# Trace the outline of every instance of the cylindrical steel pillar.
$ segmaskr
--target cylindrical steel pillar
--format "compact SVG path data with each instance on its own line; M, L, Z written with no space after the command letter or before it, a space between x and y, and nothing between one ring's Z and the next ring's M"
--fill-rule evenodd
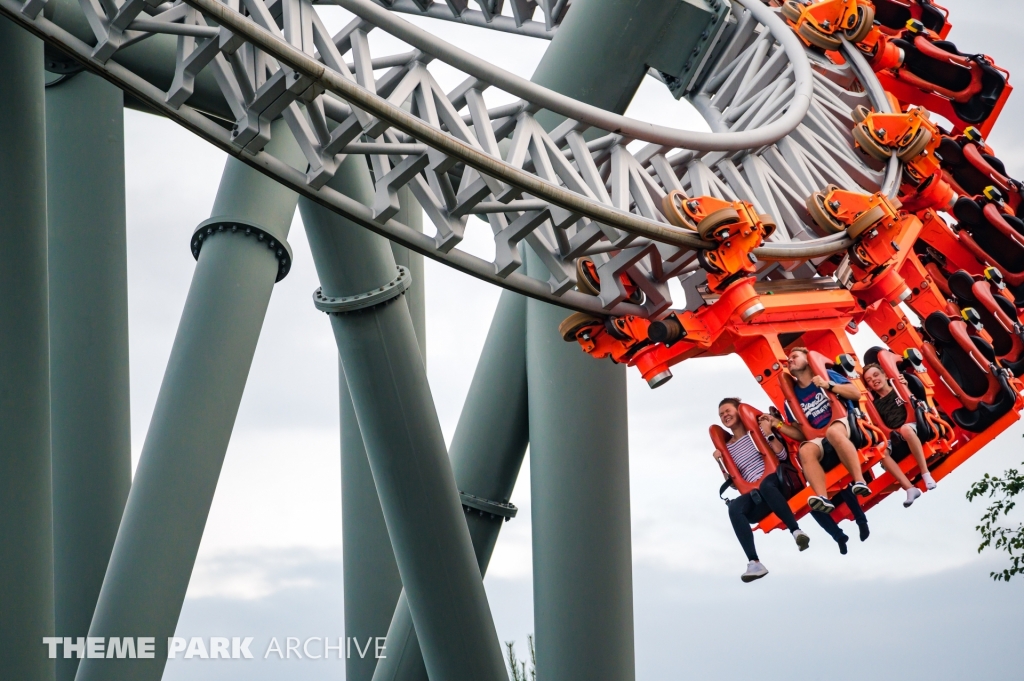
M481 573L485 573L501 527L512 508L501 509L509 504L529 441L529 427L526 355L526 297L503 290L451 444L450 455L456 482L466 504L466 517Z
M55 615L57 636L76 638L87 634L131 484L131 464L123 97L120 89L85 71L46 90L47 183L49 296ZM73 681L79 659L60 655L57 660L57 681Z
M390 242L396 265L407 267L411 275L411 284L404 294L423 359L426 366L426 314L425 291L425 273L424 256L398 243ZM418 231L422 231L423 221L423 210L416 201L410 189L406 186L399 189L398 193L401 207L394 219Z
M345 377L339 361L339 393L341 436L341 472L345 634L365 648L367 640L385 636L402 587L390 540ZM425 363L425 291L423 256L393 242L391 248L397 264L409 268L413 282L405 294L416 336ZM350 681L371 681L378 660L374 655L360 656L356 654L346 658L346 679ZM418 230L422 230L422 212L408 188L401 188L401 209L394 219Z
M234 158L228 159L210 220L203 223L193 237L192 250L199 255L197 265L89 633L93 637L154 636L156 655L150 659L82 659L77 681L159 681L165 667L167 638L174 634L232 430L275 281L285 272L291 257L284 245L294 212L297 195ZM268 151L297 167L306 163L283 122L277 122Z
M368 639L384 636L388 628L390 615L402 590L402 584L353 405L344 373L339 360L339 391L341 438L341 473L344 615L346 637L356 640L364 650ZM370 681L377 660L373 653L362 657L356 654L347 656L345 678L355 681Z
M42 645L43 637L54 635L52 530L47 295L46 183L43 43L5 18L0 18L0 181L0 361L0 585L0 652L4 678L46 681L54 679L55 666Z
M527 367L529 390L535 634L538 679L542 681L630 681L635 678L626 381L625 368L608 362L599 362L562 340L556 329L569 311L531 299L527 303ZM573 4L532 78L533 82L620 114L626 109L647 68L645 59L651 47L652 27L660 26L672 4L646 0L585 0ZM531 249L527 248L527 269L531 276L547 280L546 269ZM542 120L548 127L558 122L553 115Z
M425 373L405 298L399 295L378 305L330 316L373 477L429 675L436 679L506 679L502 656ZM325 298L319 304L323 310L337 309L353 302L339 299L385 288L398 274L393 254L384 239L313 203L302 201L303 218ZM347 157L331 185L366 204L372 200L373 191L364 159Z
M536 69L531 80L552 90L606 110L622 113L628 106L648 69L648 61L657 40L676 10L676 3L659 0L574 0ZM547 125L550 114L544 113L541 119Z
M481 574L485 573L502 525L511 509L508 505L528 444L529 432L525 344L526 336L526 299L518 294L503 290L449 451L455 479L464 501L475 505L465 505L466 518ZM421 654L406 600L404 596L395 611L387 638L387 657L379 661L373 681L426 681L426 675Z
M626 381L624 367L595 360L563 340L556 330L567 310L531 299L527 303L527 356L531 465L531 502L534 578L534 613L538 680L545 681L628 681L635 678ZM538 258L527 248L527 266L532 273L545 271Z

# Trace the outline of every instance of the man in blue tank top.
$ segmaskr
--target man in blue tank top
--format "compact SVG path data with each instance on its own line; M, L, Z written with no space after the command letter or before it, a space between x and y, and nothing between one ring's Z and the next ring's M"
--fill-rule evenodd
M799 454L805 477L816 494L807 500L811 510L829 513L836 507L828 499L826 479L826 471L841 463L846 467L854 481L849 489L858 496L869 496L871 491L865 483L857 450L850 438L847 424L844 420L834 418L829 392L842 399L857 400L861 397L860 390L839 373L829 370L827 379L814 374L808 362L808 348L798 347L789 351L788 368L793 378L796 397L811 427L817 430L826 429L826 436L808 439L787 404L786 408L787 424L775 419L772 425L787 437L801 442Z

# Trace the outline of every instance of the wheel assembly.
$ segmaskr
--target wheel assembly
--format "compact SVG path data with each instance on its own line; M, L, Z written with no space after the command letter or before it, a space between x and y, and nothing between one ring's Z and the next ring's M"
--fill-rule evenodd
M576 341L577 334L583 329L589 326L603 326L604 322L603 319L587 313L581 312L575 312L563 320L560 324L558 330L564 341L568 342L572 342Z

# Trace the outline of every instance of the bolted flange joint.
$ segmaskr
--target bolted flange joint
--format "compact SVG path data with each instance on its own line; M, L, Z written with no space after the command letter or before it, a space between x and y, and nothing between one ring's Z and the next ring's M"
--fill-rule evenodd
M401 266L397 266L397 276L387 284L367 292L350 296L340 297L331 297L323 295L322 289L318 287L313 294L313 302L317 309L328 314L344 314L375 307L389 303L396 299L406 291L412 283L411 274L408 268Z
M258 226L239 221L214 218L201 223L193 233L190 246L194 258L198 260L202 247L206 240L218 234L237 234L247 237L251 237L264 244L273 254L278 262L278 270L275 283L280 281L289 273L292 263L292 250L286 241L275 236L269 232Z
M518 509L514 504L494 501L463 492L459 492L463 509L466 514L475 512L482 516L488 516L492 519L502 518L506 522L510 520L516 516Z

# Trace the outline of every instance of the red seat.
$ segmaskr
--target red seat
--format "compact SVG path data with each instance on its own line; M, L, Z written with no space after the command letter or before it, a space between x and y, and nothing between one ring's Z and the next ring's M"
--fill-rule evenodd
M953 213L958 221L960 243L980 262L998 267L1014 295L1017 306L1024 306L1024 221L1001 210L1000 204L983 196L971 197L962 197L954 204Z
M998 365L991 345L979 337L970 336L965 321L952 319L940 312L933 312L925 321L924 328L931 340L922 347L922 353L930 369L936 373L950 389L964 407L953 411L951 416L956 424L968 432L981 432L1013 407L1018 395L1008 383L1007 371Z
M777 470L779 461L772 448L763 434L757 421L762 412L747 404L740 404L738 410L741 422L750 434L759 452L764 460L764 475L756 481L748 481L742 477L728 449L727 444L731 436L725 429L716 424L710 427L709 433L716 449L723 454L724 471L731 479L733 486L742 494L746 494L759 487L760 483L764 476L774 474Z
M878 364L903 402L907 413L907 422L915 424L918 436L925 448L926 457L930 457L930 452L946 451L955 439L955 435L949 424L941 417L924 384L915 374L918 369L909 360L904 360L887 348L873 347L866 352L864 358L866 364ZM883 422L873 404L869 399L868 410L874 423L888 435L891 431ZM900 376L908 380L905 386L900 380Z
M921 21L927 29L943 37L949 31L948 16L948 11L935 5L929 0L873 0L875 11L875 20L885 32L895 35L902 32L905 28L909 20L914 19Z
M850 438L860 455L862 465L872 465L880 458L884 448L884 435L863 413L854 413L854 421L856 426L850 434ZM780 376L780 386L790 411L796 419L803 432L805 441L825 436L827 428L816 429L811 426L796 397L794 380L788 372L783 372ZM827 370L833 366L820 352L810 351L808 355L808 362L814 374L824 378L828 377ZM832 410L832 421L843 420L849 423L849 413L843 400L831 392L827 392ZM850 476L844 467L838 466L830 471L826 471L829 490L841 489Z
M1007 84L1007 79L1001 71L995 68L986 56L978 54L969 55L961 53L952 42L935 38L925 32L916 32L907 30L891 42L905 54L902 65L893 71L896 78L925 91L933 92L950 101L953 112L964 123L977 125L986 121L999 101Z
M1024 209L1021 202L1021 183L1008 176L1005 166L976 130L970 128L965 134L956 137L944 136L936 152L936 157L940 160L946 179L953 185L960 195L967 196L983 195L988 187L993 186L998 188L1006 197L1011 209L1017 217L1023 217Z
M996 290L992 290L995 285L980 277L976 278L961 269L949 277L948 285L958 304L966 312L971 309L978 315L978 319L992 340L993 351L1002 365L1010 370L1014 376L1021 376L1024 370L1024 332L1016 309L1011 301Z

